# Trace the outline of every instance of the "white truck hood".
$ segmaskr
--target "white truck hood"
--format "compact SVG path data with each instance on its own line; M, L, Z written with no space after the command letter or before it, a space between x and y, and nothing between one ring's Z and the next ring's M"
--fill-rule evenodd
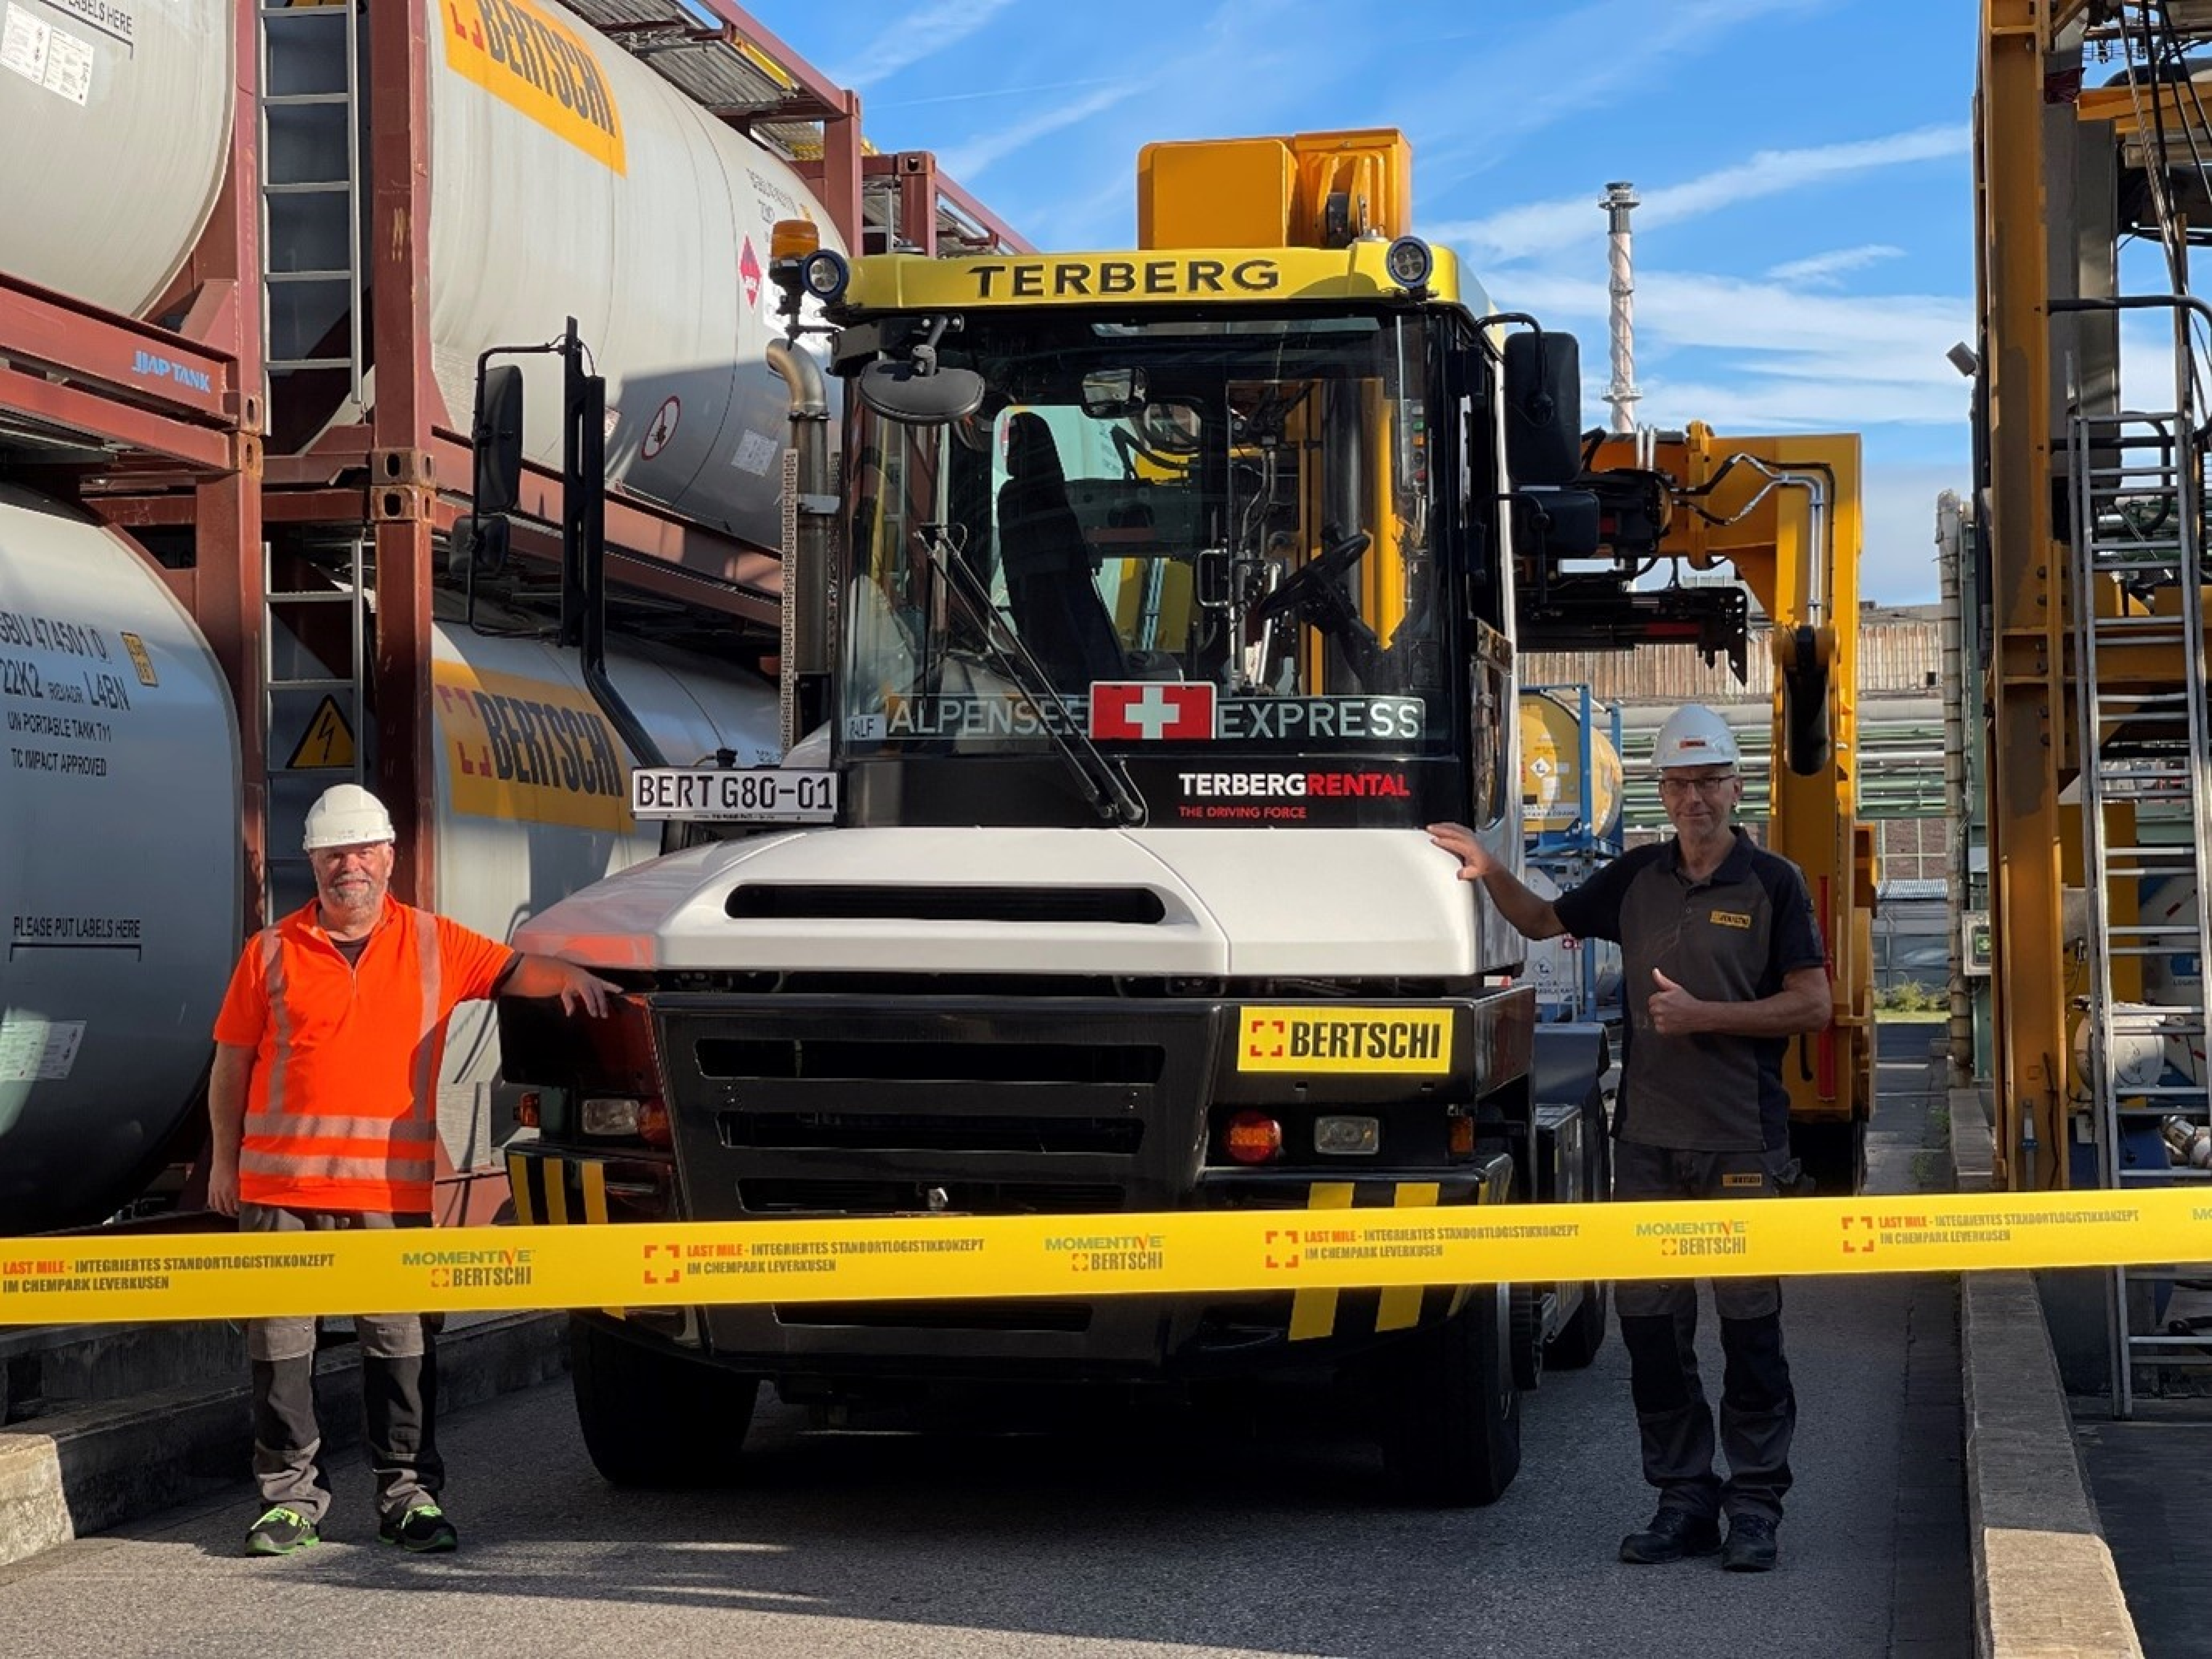
M959 827L820 830L693 848L617 874L558 902L517 930L515 945L610 969L1237 976L1462 976L1480 970L1474 892L1420 830L1183 829L1085 830ZM1024 918L1007 891L1142 889L1159 902L1155 921ZM871 905L866 893L830 894L842 915L819 915L821 890L976 890L973 916L902 917L895 900ZM732 894L757 886L790 889L774 908L793 915L731 915Z

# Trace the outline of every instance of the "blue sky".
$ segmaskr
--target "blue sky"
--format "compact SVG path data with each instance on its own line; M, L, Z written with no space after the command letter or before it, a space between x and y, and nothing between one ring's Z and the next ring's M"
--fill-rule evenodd
M1309 0L1199 0L1151 9L1007 0L861 0L805 8L758 0L755 13L813 64L862 95L864 130L881 149L932 149L952 174L1041 247L1126 246L1134 236L1134 156L1146 141L1395 125L1413 140L1417 229L1457 249L1496 301L1580 334L1589 386L1586 425L1606 419L1606 220L1595 204L1609 179L1637 185L1637 355L1642 421L1667 428L1703 418L1724 434L1846 429L1863 433L1869 467L1863 592L1887 603L1932 600L1935 495L1967 483L1966 386L1942 354L1972 334L1973 261L1969 128L1978 9L1962 0L1467 0L1350 8Z

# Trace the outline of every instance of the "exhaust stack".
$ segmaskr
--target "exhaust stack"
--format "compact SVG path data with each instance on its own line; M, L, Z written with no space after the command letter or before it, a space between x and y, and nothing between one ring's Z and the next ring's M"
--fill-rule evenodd
M1639 204L1631 182L1619 181L1607 184L1607 194L1598 205L1607 213L1609 223L1611 385L1604 400L1613 408L1612 430L1619 434L1635 431L1634 405L1641 398L1634 382L1632 252L1632 212Z

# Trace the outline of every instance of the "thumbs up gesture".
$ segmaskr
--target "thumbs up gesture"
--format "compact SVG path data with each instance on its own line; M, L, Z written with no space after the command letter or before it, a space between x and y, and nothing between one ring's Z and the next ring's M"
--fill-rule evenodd
M1710 1005L1690 994L1656 968L1652 971L1654 987L1647 998L1646 1012L1650 1028L1660 1035L1681 1036L1707 1029L1705 1017Z

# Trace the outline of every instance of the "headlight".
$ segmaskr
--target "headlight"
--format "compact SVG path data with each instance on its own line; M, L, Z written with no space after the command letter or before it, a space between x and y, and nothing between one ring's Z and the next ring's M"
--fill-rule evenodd
M805 258L800 265L800 279L806 291L823 304L833 303L843 295L850 282L850 267L843 257L833 250L818 249Z
M1435 261L1432 249L1419 237L1407 235L1393 240L1386 252L1386 271L1402 289L1414 292L1425 287L1434 270Z
M583 1134L610 1137L635 1137L640 1133L641 1101L631 1097L586 1097L581 1102L580 1125Z

